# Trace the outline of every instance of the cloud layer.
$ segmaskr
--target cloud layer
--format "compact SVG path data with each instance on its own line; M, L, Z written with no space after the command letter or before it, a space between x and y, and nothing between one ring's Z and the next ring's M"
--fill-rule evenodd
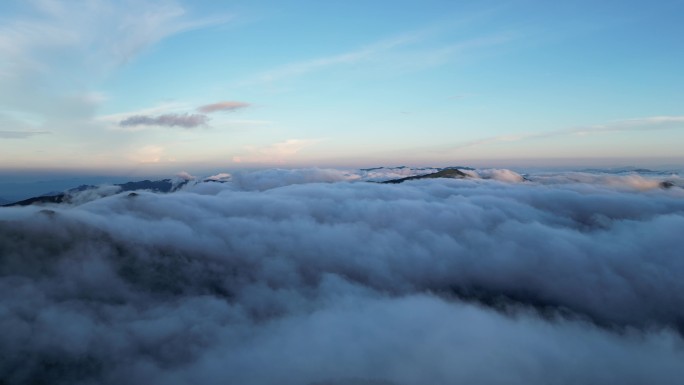
M359 176L345 172L313 169L224 174L218 182L189 184L183 191L166 195L147 193L113 195L78 205L0 209L0 324L5 332L0 335L0 376L7 383L85 383L398 384L507 383L512 384L583 383L672 384L684 376L684 292L681 235L684 231L684 189L642 189L595 180L559 179L525 182L504 171L474 172L483 179L410 181L396 186L352 181Z

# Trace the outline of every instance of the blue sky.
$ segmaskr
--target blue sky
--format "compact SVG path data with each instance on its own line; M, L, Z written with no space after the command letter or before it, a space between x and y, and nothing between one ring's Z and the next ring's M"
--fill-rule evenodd
M251 167L418 165L615 164L684 163L684 30L682 1L584 1L562 2L530 1L358 1L336 2L306 1L9 1L0 2L0 169L88 170L94 172L209 170Z

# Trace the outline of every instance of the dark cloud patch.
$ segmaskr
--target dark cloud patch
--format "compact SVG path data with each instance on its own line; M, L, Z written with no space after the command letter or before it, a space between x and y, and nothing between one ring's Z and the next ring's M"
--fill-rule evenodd
M250 106L252 104L238 101L223 101L198 107L197 109L199 112L206 113L221 112L219 111L230 112L239 110Z
M235 173L228 182L188 184L182 191L165 195L141 192L134 196L118 194L70 206L0 208L0 376L5 383L132 384L238 383L243 384L516 384L578 383L673 384L684 375L683 359L684 290L681 236L684 232L684 191L679 187L643 191L601 183L505 183L493 180L415 180L396 185L340 182L350 175L329 170L272 170L255 173Z
M48 131L0 131L0 139L23 139L38 135L42 135L51 133Z
M194 128L207 125L208 121L210 120L208 116L201 114L165 114L157 116L139 115L134 115L123 120L118 124L122 127L149 126L182 127L183 128Z

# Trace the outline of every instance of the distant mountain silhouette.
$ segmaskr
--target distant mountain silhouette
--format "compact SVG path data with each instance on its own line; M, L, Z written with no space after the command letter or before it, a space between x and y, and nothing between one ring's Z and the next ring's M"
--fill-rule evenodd
M474 170L473 168L467 167L427 168L411 168L404 166L397 167L382 167L359 169L363 172L377 172L377 174L365 180L372 183L391 184L397 184L413 180L444 178L451 179L462 179L472 177L461 170ZM119 187L119 190L110 190L102 195L98 193L91 197L85 197L86 201L117 193L130 192L128 196L133 197L138 195L135 191L149 191L159 193L172 193L190 182L190 180L172 179L164 179L156 181L146 180L109 185ZM104 186L86 185L79 186L62 192L53 192L33 197L12 203L6 199L0 198L0 207L25 206L36 204L47 204L76 203L83 200L75 197L80 193L91 190L97 190ZM662 173L656 171L634 168L622 168L612 170L616 173ZM196 180L192 183L226 183L226 179L215 177L211 177L200 180ZM678 187L678 183L664 179L658 186L663 189ZM388 177L410 173L418 174L395 179L383 180L383 176ZM522 181L530 181L523 174ZM425 174L420 172L437 171ZM401 173L395 171L401 169Z
M390 184L396 184L411 180L426 179L442 178L461 179L469 176L456 168L447 168L437 172L428 174L412 176L384 181L379 183Z
M120 192L144 190L161 193L168 193L177 190L188 182L187 180L177 183L170 179L164 179L157 181L144 180L142 181L129 182L113 185L121 188ZM26 206L34 204L57 203L55 204L69 202L71 196L76 193L98 188L98 186L88 185L82 185L62 193L51 193L27 199L12 203L2 203L2 207L21 206Z
M66 201L68 196L64 193L54 195L48 195L35 197L23 200L18 202L7 204L2 205L3 207L20 206L26 206L34 204L43 203L62 203Z

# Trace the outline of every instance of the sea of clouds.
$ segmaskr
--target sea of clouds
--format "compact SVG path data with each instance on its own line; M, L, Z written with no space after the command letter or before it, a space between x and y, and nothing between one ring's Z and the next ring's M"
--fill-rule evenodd
M675 384L684 378L684 185L678 175L565 172L522 175L509 170L463 170L472 177L464 179L424 179L392 185L368 182L412 175L419 171L402 169L346 170L300 169L219 174L206 179L196 179L169 194L119 192L110 186L75 194L70 204L0 208L0 383L99 384L520 384ZM664 180L674 185L663 189Z

